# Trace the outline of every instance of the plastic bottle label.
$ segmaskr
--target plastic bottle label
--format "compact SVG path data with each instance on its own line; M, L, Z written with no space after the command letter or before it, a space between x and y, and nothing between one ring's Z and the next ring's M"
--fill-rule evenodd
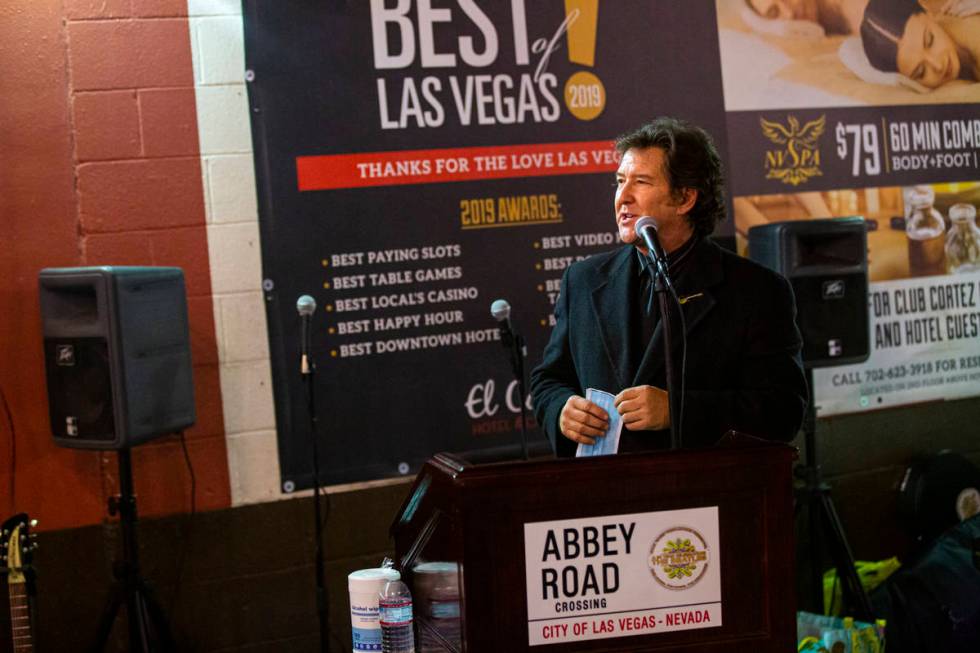
M379 621L382 626L399 626L412 623L412 602L409 600L392 602L381 601L379 608Z

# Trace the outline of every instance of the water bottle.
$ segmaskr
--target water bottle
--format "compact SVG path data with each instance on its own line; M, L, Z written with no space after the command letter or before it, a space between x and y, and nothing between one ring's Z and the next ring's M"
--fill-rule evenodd
M393 580L386 583L379 595L379 619L382 636L382 653L415 653L415 645L413 627L412 596L407 586L402 580Z

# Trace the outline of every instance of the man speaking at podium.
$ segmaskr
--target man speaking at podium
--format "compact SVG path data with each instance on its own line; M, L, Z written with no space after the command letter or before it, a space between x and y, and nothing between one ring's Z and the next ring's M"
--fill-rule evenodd
M790 284L777 273L722 249L708 238L725 211L720 160L709 135L700 128L674 119L660 118L618 139L616 147L623 158L616 174L615 217L623 247L572 264L564 274L555 308L556 323L540 364L530 375L535 411L559 457L574 457L578 444L594 444L609 424L606 411L584 397L588 388L615 394L614 406L624 422L618 452L664 449L670 445L663 327L652 287L646 248L634 226L643 215L653 218L671 278L682 307L687 333L687 360L683 395L682 446L710 446L731 428L759 437L788 441L796 435L804 414L807 392L800 356L802 341L795 323L795 304ZM672 323L676 393L681 391L681 327L675 316ZM677 304L671 300L670 313L676 312Z

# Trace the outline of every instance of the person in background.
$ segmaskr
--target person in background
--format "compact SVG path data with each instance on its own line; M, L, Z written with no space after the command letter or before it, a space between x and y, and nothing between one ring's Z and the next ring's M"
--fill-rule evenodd
M862 44L869 61L876 69L887 72L897 72L929 89L934 89L959 79L976 81L980 79L980 2L972 0L871 0L866 9L861 27Z

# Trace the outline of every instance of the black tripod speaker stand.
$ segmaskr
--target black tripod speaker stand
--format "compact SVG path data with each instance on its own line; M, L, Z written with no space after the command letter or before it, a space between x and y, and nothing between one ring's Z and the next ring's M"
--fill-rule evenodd
M870 600L861 583L856 570L854 558L832 499L829 485L823 481L817 460L815 439L816 423L812 367L806 366L809 401L804 422L806 462L795 471L804 484L799 491L797 507L806 506L808 521L812 592L810 599L814 601L814 611L823 613L823 575L821 562L823 551L828 549L837 571L838 580L841 584L843 603L846 614L867 622L874 622Z
M125 603L128 623L128 650L134 653L150 653L154 651L175 651L175 646L165 614L140 573L136 532L137 515L136 500L133 489L130 449L124 447L118 451L120 494L108 500L109 515L119 514L122 539L122 558L114 561L113 566L114 581L99 623L96 639L90 650L94 653L104 651L120 609Z

